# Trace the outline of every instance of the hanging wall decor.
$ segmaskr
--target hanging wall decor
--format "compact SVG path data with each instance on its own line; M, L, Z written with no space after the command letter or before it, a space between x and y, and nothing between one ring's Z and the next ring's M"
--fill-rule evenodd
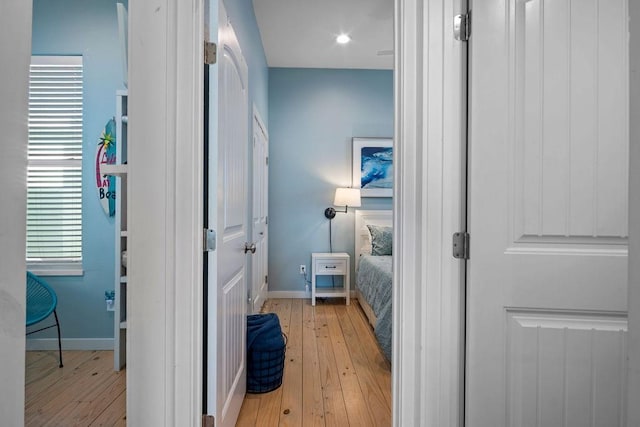
M393 140L389 138L353 138L353 180L352 184L353 188L361 188L361 197L392 197L393 179Z
M105 212L109 216L115 216L115 202L116 198L115 181L116 177L103 174L101 171L101 166L106 164L111 165L116 163L116 128L115 121L112 117L107 123L99 139L96 151L95 165L96 183L97 193L101 204Z

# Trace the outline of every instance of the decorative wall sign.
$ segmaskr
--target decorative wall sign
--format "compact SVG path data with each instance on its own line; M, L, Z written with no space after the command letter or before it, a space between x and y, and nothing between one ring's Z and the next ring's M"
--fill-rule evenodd
M97 193L101 204L105 212L109 216L115 216L116 185L114 176L105 175L101 171L101 165L108 164L115 164L116 160L116 127L115 120L112 118L106 125L101 135L97 146L95 163L96 183Z
M393 179L393 143L392 139L384 138L353 138L353 180L352 184L353 188L361 188L361 193L362 197L392 197Z

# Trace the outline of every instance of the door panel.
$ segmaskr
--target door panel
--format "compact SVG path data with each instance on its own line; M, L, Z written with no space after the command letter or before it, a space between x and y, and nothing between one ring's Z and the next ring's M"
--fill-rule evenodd
M611 316L586 312L552 313L533 310L507 310L507 374L509 426L530 425L553 426L558 425L577 426L589 426L593 417L594 425L621 425L613 420L621 421L625 394L621 386L625 384L626 331L626 318L622 316Z
M268 167L268 139L266 129L256 112L254 112L253 125L253 212L252 219L253 241L256 245L256 251L252 258L252 294L250 310L254 313L258 313L266 299L268 284Z
M471 256L468 263L467 364L467 426L573 425L615 425L624 420L624 375L626 350L628 126L627 4L625 0L484 0L473 2L473 33L471 38L469 180L469 231L471 235Z
M501 89L507 90L511 128L506 131L513 139L512 175L515 242L564 244L579 243L581 249L585 243L604 244L607 239L614 244L624 244L627 233L628 134L626 125L627 85L625 6L622 1L604 2L590 1L584 2L531 0L514 2L513 20L509 32L513 38L507 65L512 67L512 82Z
M234 426L246 391L246 363L245 344L246 328L247 262L244 246L248 236L248 225L247 147L248 143L247 76L248 70L233 29L229 22L222 2L220 2L219 21L218 94L219 98L218 119L217 184L217 209L215 217L218 234L216 292L216 376L215 392L216 400L216 424L222 426Z

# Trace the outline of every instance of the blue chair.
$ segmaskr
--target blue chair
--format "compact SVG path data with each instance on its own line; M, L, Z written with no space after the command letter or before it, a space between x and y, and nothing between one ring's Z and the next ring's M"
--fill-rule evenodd
M58 336L59 358L59 367L63 368L61 346L60 328L58 318L56 311L57 301L57 297L55 291L41 278L30 272L27 272L26 279L27 279L26 302L26 326L28 327L38 323L46 319L53 313L55 318L55 325L52 325L32 331L26 333L29 335L50 328L57 327Z

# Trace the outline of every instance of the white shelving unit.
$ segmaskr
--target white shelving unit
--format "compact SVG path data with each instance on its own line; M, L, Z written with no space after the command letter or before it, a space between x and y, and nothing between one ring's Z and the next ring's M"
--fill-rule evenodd
M116 94L116 165L104 165L102 169L103 173L119 177L116 181L115 243L115 299L114 322L114 369L119 372L126 364L127 302L127 288L128 284L126 266L123 255L126 251L128 234L127 229L127 119L127 90L118 90Z
M106 164L101 166L101 172L104 174L120 177L126 176L127 172L127 165L125 164L116 164L110 165Z

